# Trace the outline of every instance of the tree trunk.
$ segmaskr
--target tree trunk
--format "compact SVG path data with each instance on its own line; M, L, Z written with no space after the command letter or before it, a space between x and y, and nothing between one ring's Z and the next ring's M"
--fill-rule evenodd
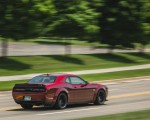
M144 53L145 52L145 48L146 44L141 44L141 46L139 50L139 52Z
M70 55L71 53L72 48L71 44L71 40L70 39L70 43L67 43L66 39L65 42L65 55Z
M8 53L8 40L3 38L2 42L1 43L2 48L1 53L1 55L2 57L6 57Z
M108 51L108 53L113 53L113 51L115 47L116 46L111 46L113 45L109 46Z

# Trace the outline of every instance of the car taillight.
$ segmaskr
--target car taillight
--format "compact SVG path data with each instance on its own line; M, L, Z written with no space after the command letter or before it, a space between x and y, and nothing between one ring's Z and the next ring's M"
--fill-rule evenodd
M46 88L42 87L43 88L14 88L13 91L16 92L46 92Z
M31 90L34 92L45 92L47 90L44 88L35 88Z
M26 90L23 88L14 88L13 91L16 92L22 92Z

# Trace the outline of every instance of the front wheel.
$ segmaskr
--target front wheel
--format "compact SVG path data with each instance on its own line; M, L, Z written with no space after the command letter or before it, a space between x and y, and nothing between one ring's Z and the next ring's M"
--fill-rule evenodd
M99 90L97 94L96 99L94 103L94 104L99 105L101 105L105 103L106 99L106 95L104 90Z
M20 104L22 108L27 109L32 109L33 105L29 104Z
M58 109L62 109L66 108L68 101L67 95L64 93L60 93L55 104L55 108Z

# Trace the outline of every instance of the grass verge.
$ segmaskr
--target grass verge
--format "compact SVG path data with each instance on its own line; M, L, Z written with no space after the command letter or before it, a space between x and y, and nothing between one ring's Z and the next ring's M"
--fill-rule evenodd
M102 44L97 41L93 42L89 42L85 40L80 40L76 38L64 38L56 37L53 37L49 38L42 38L28 39L16 41L19 43L19 42L26 43L35 43L44 44L49 45L47 44L52 45L64 45L68 44L82 46L92 46L96 47L94 46L104 47L108 47L108 45L106 44ZM9 42L16 42L15 40L9 39L8 38ZM1 42L1 38L0 40Z
M31 39L20 40L16 42L28 43L35 43L44 44L49 45L47 44L52 45L57 45L55 44L59 45L63 45L68 44L82 46L90 46L102 48L109 48L109 45L105 44L103 44L97 41L89 42L88 41L75 38L67 38L53 37L49 38L43 37L39 38ZM140 47L141 49L141 44L137 43L135 44L135 48L139 49ZM7 40L10 42L15 42L17 41L10 39ZM146 48L150 48L150 44L148 44L144 47ZM119 46L117 47L116 48L120 47L118 48L124 48L120 46ZM1 38L0 41L2 40Z
M81 75L81 77L88 81L92 81L105 80L118 79L125 78L136 77L145 76L149 76L150 74L150 69L138 69L140 70L135 70L121 71L117 72L103 73L95 74Z
M12 89L15 84L24 83L28 81L26 80L15 80L11 81L0 81L0 91L5 91L12 90Z
M95 69L106 68L118 67L136 65L145 64L149 64L150 62L150 53L113 53L111 54L92 54L84 55L86 54L76 55L69 55L71 56L59 55L32 56L12 57L6 57L0 58L0 76L17 75L21 74L40 73L62 72L70 71L83 70Z
M91 117L87 118L75 119L73 120L113 120L111 119L116 120L149 120L149 116L150 110L142 110L144 111L131 112L118 114L108 115L103 116Z
M133 77L144 76L148 76L149 74L150 69L143 69L139 70L133 70L129 71L113 72L109 73L93 74L85 75L81 75L82 78L88 81L95 81L100 80L98 81L104 80L122 78ZM26 80L18 80L14 81L1 81L0 84L0 91L2 91L11 90L16 83L24 83L28 81Z

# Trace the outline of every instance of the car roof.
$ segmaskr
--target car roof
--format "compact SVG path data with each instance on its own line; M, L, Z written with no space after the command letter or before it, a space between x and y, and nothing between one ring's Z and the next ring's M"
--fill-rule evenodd
M52 74L46 73L48 74L42 74L42 76L77 76L73 74L63 73L50 73Z

